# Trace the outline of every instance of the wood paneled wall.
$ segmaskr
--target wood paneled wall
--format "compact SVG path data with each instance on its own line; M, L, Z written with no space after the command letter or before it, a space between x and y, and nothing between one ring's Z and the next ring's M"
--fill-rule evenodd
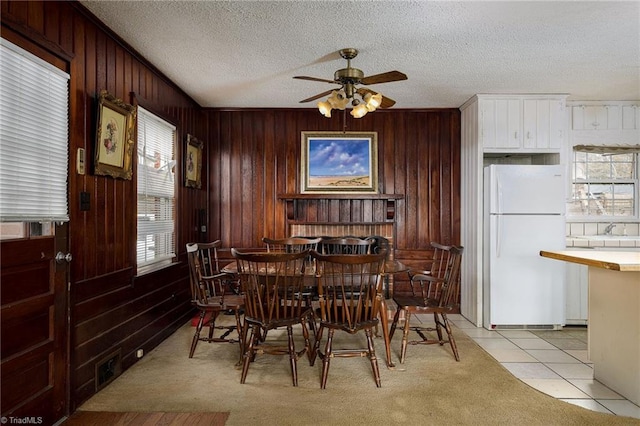
M71 413L95 392L95 364L109 354L120 349L124 369L136 362L136 349L150 350L186 321L191 314L186 267L182 261L161 272L135 277L135 182L94 175L90 167L85 175L75 173L77 148L84 148L90 166L94 154L96 97L101 88L131 104L136 101L177 125L179 144L176 160L180 166L187 132L204 141L203 189L197 190L178 185L177 228L177 248L183 261L185 243L221 238L225 246L256 247L264 235L278 237L286 235L285 203L277 194L298 192L301 131L343 130L342 115L327 120L314 109L286 110L204 110L76 2L38 1L1 1L2 26L54 53L64 52L70 71L70 110L69 245L74 258L70 272L70 377ZM458 244L460 236L460 115L458 110L399 110L377 111L357 120L347 116L347 131L374 131L378 133L380 192L405 195L396 204L396 259L420 266L431 240ZM364 201L341 200L329 206L318 204L317 209L338 209L348 221L372 214ZM89 192L91 201L90 211L79 211L80 192ZM208 232L200 233L199 211L206 211ZM177 177L182 183L182 170L177 167Z
M211 235L222 240L225 246L255 247L263 236L282 237L287 235L285 203L277 194L299 193L300 183L301 131L343 131L343 118L340 113L327 120L315 109L277 109L249 111L206 110L212 143L209 156L210 218ZM396 204L396 258L411 264L425 258L431 241L459 244L460 233L460 113L458 109L408 110L377 110L358 120L346 115L347 131L374 131L378 133L379 192L404 195ZM370 221L381 214L371 210L378 204L367 200L307 201L307 215L322 220L349 222Z
M200 107L179 88L160 73L76 2L34 1L2 1L2 34L14 33L67 60L70 74L70 164L69 187L70 224L69 244L73 259L70 265L71 352L70 357L70 412L96 392L95 365L109 354L120 349L123 370L136 362L135 351L140 348L149 351L185 322L192 312L188 290L187 269L182 262L158 273L135 277L136 217L135 178L129 181L94 175L91 168L95 144L96 96L102 88L128 103L136 102L176 124L179 144L176 155L179 165L187 132L203 140L208 139L208 127ZM186 242L202 239L197 227L198 219L191 212L207 208L208 193L205 181L203 190L188 189L178 184L177 231L177 248L183 248ZM85 175L76 174L75 167L78 148L85 148L88 169ZM89 211L79 211L80 192L89 192L91 203ZM182 171L177 167L177 179L182 180Z

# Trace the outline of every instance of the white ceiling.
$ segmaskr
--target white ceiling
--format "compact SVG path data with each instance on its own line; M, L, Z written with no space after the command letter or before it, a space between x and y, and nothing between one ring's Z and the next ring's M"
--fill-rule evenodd
M223 108L314 107L315 101L300 105L301 100L333 88L333 84L292 79L298 74L332 80L334 71L347 65L339 55L338 49L352 47L361 52L351 63L367 76L393 70L404 72L409 80L368 86L397 101L395 108L458 107L476 93L567 93L570 100L640 100L640 1L588 2L524 1L494 2L472 1L109 1L79 0L82 4L202 106Z

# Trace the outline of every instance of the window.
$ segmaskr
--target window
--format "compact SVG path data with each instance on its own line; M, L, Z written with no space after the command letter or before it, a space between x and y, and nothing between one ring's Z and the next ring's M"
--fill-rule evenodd
M137 260L138 274L157 269L171 263L175 256L175 148L176 128L171 124L138 106L137 165L137 187L138 191L137 212Z
M573 182L572 187L572 199L569 205L568 214L572 216L582 216L612 219L637 218L638 214L639 185L638 174L638 151L631 149L607 149L603 147L577 147L574 151L574 157L572 173Z
M36 225L69 220L67 202L68 152L68 112L69 92L68 85L69 75L61 70L4 39L0 39L0 123L0 223L32 222ZM0 227L4 238L19 238L27 236L25 225Z

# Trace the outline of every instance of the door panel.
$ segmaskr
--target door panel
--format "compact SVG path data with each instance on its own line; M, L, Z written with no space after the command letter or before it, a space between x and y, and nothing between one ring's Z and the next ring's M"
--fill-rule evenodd
M11 241L3 241L0 245L1 260L0 289L2 296L1 317L1 395L2 417L29 417L41 424L52 424L66 415L67 405L67 299L68 264L57 264L54 258L57 251L66 252L67 225L56 228L56 237L50 236Z
M564 249L565 244L564 229L564 218L560 216L529 216L525 215L511 216L494 216L490 217L489 252L489 274L485 283L488 294L489 310L485 325L488 329L493 325L555 325L564 323L564 287L565 271L563 262L551 262L539 255L540 250L553 250Z

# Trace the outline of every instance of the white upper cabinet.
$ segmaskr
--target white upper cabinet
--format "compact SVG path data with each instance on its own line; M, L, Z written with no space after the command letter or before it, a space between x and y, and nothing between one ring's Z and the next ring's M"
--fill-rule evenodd
M566 121L565 102L566 96L562 95L478 95L479 109L479 123L480 139L484 150L488 152L560 152L566 141Z
M570 113L570 126L573 144L588 143L630 143L635 144L640 143L640 107L638 102L624 101L572 101L567 103Z
M572 130L617 130L621 128L621 115L620 107L616 105L609 106L607 105L580 105L571 107L572 123Z
M521 120L521 104L520 100L514 99L488 99L480 101L480 117L481 137L483 148L493 148L520 149L522 139Z

